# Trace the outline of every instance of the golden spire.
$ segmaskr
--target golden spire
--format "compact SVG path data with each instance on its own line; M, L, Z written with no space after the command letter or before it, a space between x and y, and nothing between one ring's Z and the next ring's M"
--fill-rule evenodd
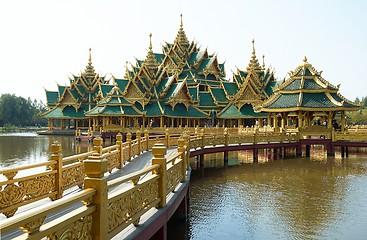
M248 71L251 69L257 70L261 70L261 68L257 59L256 54L254 42L255 43L254 39L253 38L252 43L252 54L249 65L247 68L247 72Z
M152 33L149 34L150 40L149 52L150 51L152 51Z
M265 67L265 55L262 55L263 62L262 64L262 68L264 71Z
M182 14L180 16L180 27L178 33L176 37L175 42L179 43L181 46L185 46L185 47L189 46L189 41L188 41L185 33L183 29L183 25Z
M94 66L93 68L92 63L92 59L91 52L91 48L89 48L89 52L88 65L86 66L85 73L88 76L95 76Z
M159 64L157 62L154 54L152 48L152 33L149 34L150 39L149 48L147 56L145 61L145 65L149 68L147 69L152 69L156 68Z

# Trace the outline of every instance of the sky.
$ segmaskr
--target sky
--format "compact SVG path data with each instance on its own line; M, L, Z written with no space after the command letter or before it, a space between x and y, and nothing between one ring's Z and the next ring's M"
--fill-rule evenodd
M166 42L173 43L180 26L180 14L183 14L183 26L189 41L195 40L201 48L218 55L219 62L225 62L226 72L226 79L232 80L232 74L237 68L245 70L251 57L253 38L258 59L262 64L262 55L265 55L265 65L273 69L278 80L286 79L289 71L293 71L302 61L305 55L316 70L323 71L322 77L334 85L341 84L339 92L348 99L353 100L367 96L367 77L365 73L367 69L367 14L367 1L362 0L340 1L325 0L321 1L250 0L207 0L158 0L152 1L126 0L122 1L70 0L57 1L51 0L13 0L0 2L0 67L1 75L0 94L9 93L24 97L45 101L45 89L57 91L57 84L64 85L69 84L69 76L79 74L87 67L89 48L92 48L92 62L96 71L108 77L124 78L126 61L135 64L135 58L145 59L149 45L149 34L152 33L153 52L162 52L162 45Z

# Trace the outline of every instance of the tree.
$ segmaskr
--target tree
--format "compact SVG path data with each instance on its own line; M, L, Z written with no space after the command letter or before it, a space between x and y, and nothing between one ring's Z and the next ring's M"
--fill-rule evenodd
M30 98L26 99L22 97L18 97L13 94L2 94L0 97L0 126L11 125L21 127L26 126L43 125L47 125L47 120L39 118L39 114L45 110L45 107L43 103L36 100L32 101Z

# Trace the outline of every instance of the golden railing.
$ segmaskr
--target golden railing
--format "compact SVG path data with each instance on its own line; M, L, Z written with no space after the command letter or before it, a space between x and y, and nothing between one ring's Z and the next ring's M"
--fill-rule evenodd
M152 209L166 206L167 197L182 183L186 181L186 176L189 165L189 150L193 148L202 148L219 145L248 144L295 141L308 134L313 134L309 129L305 132L271 131L253 128L240 131L224 129L220 134L216 128L214 133L205 133L205 129L195 129L193 133L184 130L179 138L173 137L167 132L163 135L150 136L146 130L143 137L139 131L136 139L131 140L131 134L127 134L127 141L123 143L121 136L117 136L117 143L109 147L102 148L102 141L99 137L94 140L94 151L65 158L61 157L61 147L59 143L52 145L52 155L50 161L25 167L21 167L0 171L8 180L1 182L1 213L13 215L17 208L24 205L47 197L56 200L45 205L20 213L1 221L3 234L15 228L21 228L25 233L24 237L41 238L46 236L51 239L60 238L67 233L74 238L87 238L91 236L103 239L109 239L126 228L131 224L138 225L142 215ZM148 167L114 180L108 181L105 173L117 168L122 168L127 161L131 161L133 157L150 148L151 145L153 154L152 165ZM331 130L332 141L343 140L366 140L367 131L339 133ZM68 213L49 222L45 222L45 218L59 210L75 205L79 204L76 210L72 210ZM60 194L69 186L80 186L84 184L84 191L59 198ZM43 172L23 177L14 178L19 171L27 170L40 167L47 168ZM65 177L64 173L74 168L79 170L72 170L83 178L82 182L72 174L68 173L74 180L67 184L63 181L55 182ZM177 152L167 157L167 147L174 146L177 142Z
M108 170L108 160L104 154L100 154L96 151L84 161L85 168L84 191L67 196L47 204L16 215L1 222L3 234L19 227L24 233L19 237L23 239L27 238L38 239L45 237L49 239L62 239L67 236L72 239L110 239L125 229L131 224L138 225L143 214L158 207L165 207L168 197L181 182L185 182L188 165L185 142L182 137L178 142L177 152L167 157L167 147L162 143L155 144L152 150L153 157L151 166L145 168L122 177L109 181L105 175ZM46 219L52 215L53 220L48 223ZM64 210L66 214L56 214L60 210ZM94 147L99 147L96 143Z

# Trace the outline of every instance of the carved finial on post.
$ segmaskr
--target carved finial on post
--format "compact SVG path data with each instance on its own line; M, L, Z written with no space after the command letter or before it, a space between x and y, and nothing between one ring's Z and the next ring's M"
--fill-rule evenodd
M141 131L139 130L137 130L136 135L136 137L138 141L138 155L140 155L142 151L141 136Z
M102 155L102 147L103 139L101 137L97 137L93 139L93 150L97 152L100 155Z
M122 139L122 134L119 132L116 136L116 145L118 146L118 150L120 155L119 163L121 164L118 167L119 169L123 167L124 163L123 158L123 154L122 141L123 137Z
M55 189L57 192L57 194L55 198L51 198L51 200L59 199L62 198L63 194L63 190L62 171L62 146L60 142L56 141L51 145L51 159L49 160L56 161L56 164L52 168L58 172L56 172L55 181Z
M128 161L130 161L132 157L132 135L129 131L126 135L126 141L128 144Z
M167 168L167 162L165 157L167 150L163 143L157 143L153 146L152 150L152 154L153 156L152 161L152 165L156 165L157 164L160 166L158 170L154 172L160 176L158 182L158 188L159 196L161 200L159 204L160 207L164 207L166 204L166 196L167 176L167 172L166 174Z
M186 165L187 161L185 152L186 152L185 144L185 140L183 138L179 138L178 141L178 152L181 153L182 162L181 169L182 178L181 181L182 182L186 181L186 171L187 167Z
M96 239L107 239L108 231L108 196L107 192L108 190L107 181L107 177L103 175L107 172L108 164L107 160L100 155L96 152L86 160L84 162L85 173L87 176L84 180L84 188L86 189L91 188L95 189L96 193L92 198L92 202L96 205L96 210L93 214L93 219L92 236Z
M224 135L225 139L223 140L225 140L224 145L227 146L228 146L229 142L229 139L228 128L225 128L224 131Z

